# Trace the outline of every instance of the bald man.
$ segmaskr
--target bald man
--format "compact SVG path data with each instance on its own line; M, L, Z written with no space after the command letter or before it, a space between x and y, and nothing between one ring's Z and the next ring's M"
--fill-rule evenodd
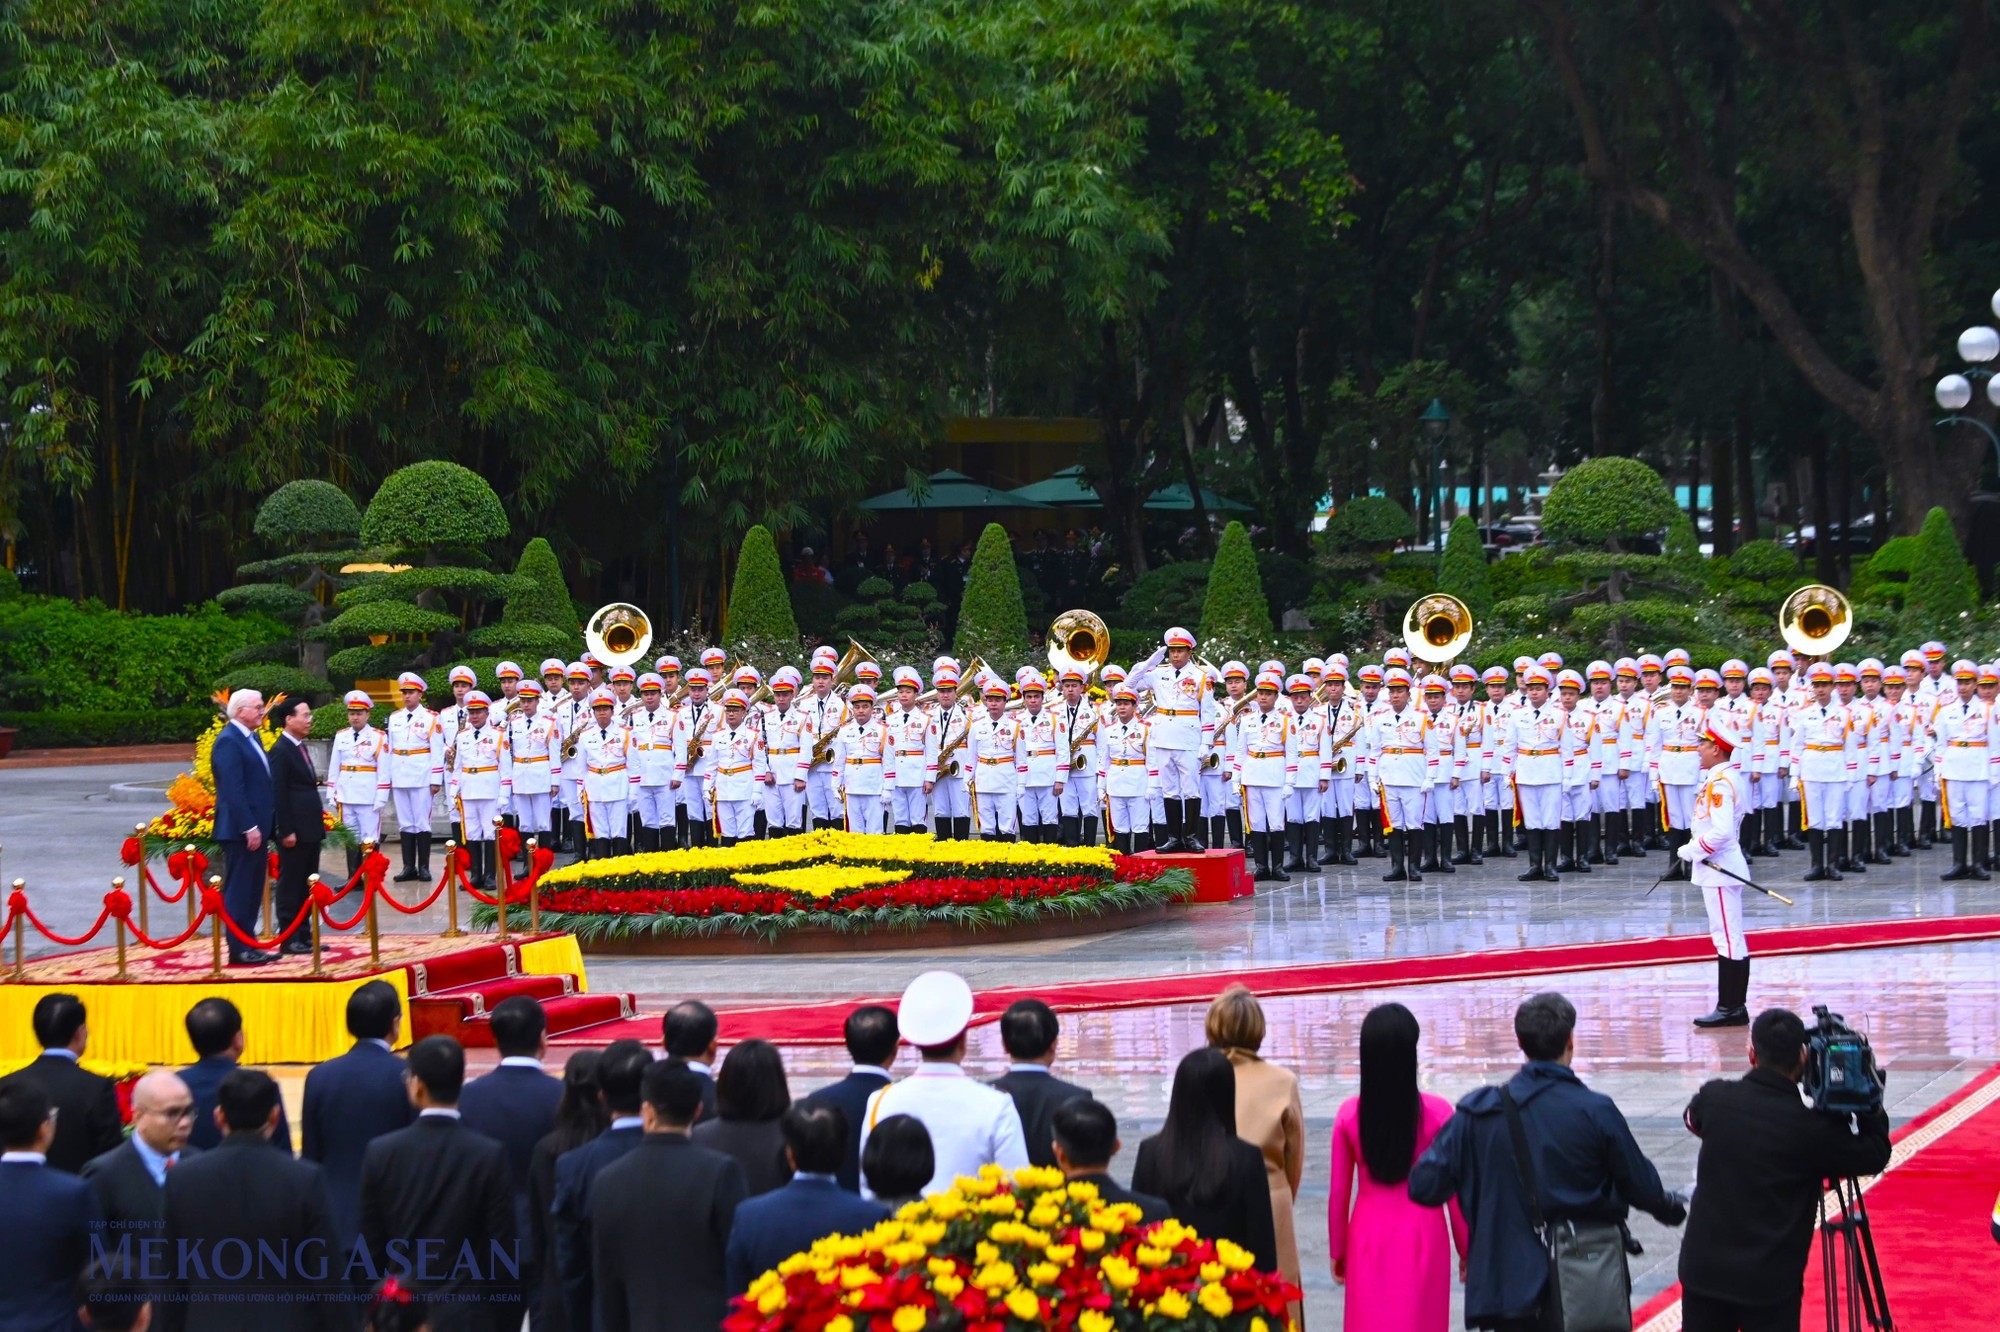
M80 1172L92 1187L110 1233L155 1231L162 1225L166 1174L180 1161L201 1154L187 1144L196 1117L194 1097L186 1083L173 1071L157 1070L144 1075L135 1085L132 1096L132 1134L122 1145L87 1161Z

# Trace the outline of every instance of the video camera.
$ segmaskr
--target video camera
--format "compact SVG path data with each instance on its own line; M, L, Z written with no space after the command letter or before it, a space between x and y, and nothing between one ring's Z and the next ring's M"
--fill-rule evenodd
M1806 1063L1802 1083L1805 1096L1813 1110L1843 1117L1880 1110L1883 1104L1886 1077L1877 1063L1867 1038L1847 1025L1842 1015L1830 1013L1826 1005L1815 1005L1813 1011L1817 1024L1808 1030Z

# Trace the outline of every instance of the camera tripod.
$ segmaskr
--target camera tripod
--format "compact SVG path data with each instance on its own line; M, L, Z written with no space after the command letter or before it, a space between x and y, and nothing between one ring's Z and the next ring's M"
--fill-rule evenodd
M1826 1184L1836 1203L1836 1212L1829 1218L1824 1194L1820 1204L1820 1232L1826 1332L1893 1332L1894 1326L1858 1178L1829 1180Z

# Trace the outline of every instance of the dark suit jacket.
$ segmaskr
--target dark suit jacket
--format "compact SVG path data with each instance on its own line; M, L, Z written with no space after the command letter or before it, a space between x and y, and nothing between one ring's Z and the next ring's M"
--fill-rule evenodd
M464 1126L499 1142L506 1151L510 1183L517 1210L516 1233L525 1239L531 1237L534 1227L528 1209L530 1167L536 1143L553 1128L556 1109L561 1097L562 1081L540 1070L521 1066L502 1066L468 1083L462 1090L458 1106Z
M1092 1184L1096 1186L1102 1199L1110 1204L1131 1203L1141 1208L1143 1223L1150 1224L1173 1216L1173 1210L1165 1199L1126 1188L1105 1172L1079 1173L1070 1177L1072 1182Z
M1710 1081L1699 1090L1685 1111L1688 1127L1701 1138L1695 1191L1680 1251L1679 1268L1682 1285L1691 1293L1734 1303L1798 1303L1824 1179L1877 1175L1890 1160L1889 1121L1882 1111L1859 1118L1859 1133L1850 1132L1848 1119L1814 1112L1801 1101L1797 1086L1788 1076L1759 1066L1737 1081Z
M563 1294L564 1310L571 1332L589 1332L593 1321L594 1284L592 1263L595 1181L603 1169L638 1147L646 1135L638 1127L608 1129L594 1140L560 1156L555 1162L553 1202L553 1250Z
M803 1099L805 1105L834 1105L842 1111L847 1123L848 1143L846 1152L836 1178L842 1188L855 1193L860 1192L859 1151L867 1103L874 1093L889 1085L892 1077L887 1070L879 1070L879 1075L875 1072L854 1071L839 1081L818 1090Z
M273 790L274 817L273 840L280 843L285 836L296 834L300 845L323 841L325 832L318 780L302 748L288 737L281 737L268 752Z
M219 1144L222 1136L214 1121L219 1083L226 1074L237 1066L237 1060L225 1054L209 1056L179 1070L179 1075L192 1093L196 1116L189 1141L191 1147L209 1151ZM291 1154L293 1141L291 1130L281 1100L277 1126L270 1140L272 1146Z
M304 1088L301 1156L323 1165L337 1230L344 1244L357 1232L362 1164L367 1146L376 1138L410 1125L416 1113L408 1098L403 1059L371 1042L359 1040L351 1050L309 1071Z
M0 1084L18 1079L39 1083L58 1113L54 1139L47 1154L48 1165L75 1174L92 1158L112 1149L124 1141L115 1085L109 1078L83 1070L75 1059L47 1052L2 1080Z
M518 1332L522 1314L520 1275L528 1257L528 1244L515 1235L515 1210L504 1147L449 1116L420 1116L413 1124L370 1142L363 1161L359 1236L373 1256L388 1254L391 1239L414 1245L435 1241L444 1258L428 1271L417 1267L406 1278L413 1290L433 1298L430 1322L433 1332ZM452 1259L465 1250L474 1255L476 1271L455 1271Z
M990 1085L1009 1094L1014 1101L1021 1120L1030 1164L1040 1167L1054 1167L1052 1116L1057 1108L1071 1099L1092 1096L1087 1088L1061 1080L1046 1072L1011 1070Z
M699 1145L732 1157L743 1167L749 1196L758 1196L781 1188L791 1177L792 1171L787 1158L779 1120L754 1121L744 1120L717 1119L698 1121L690 1137Z
M156 1183L129 1137L125 1143L88 1161L80 1172L92 1189L107 1227L106 1244L115 1243L120 1233L129 1231L136 1237L159 1233L164 1217L164 1187ZM202 1153L192 1146L183 1149L174 1168Z
M698 1146L682 1134L649 1134L638 1147L600 1172L592 1194L595 1332L714 1332L727 1312L726 1247L735 1214L747 1191L742 1170L734 1159Z
M328 1299L259 1302L259 1293L318 1291L329 1296L339 1287L345 1254L336 1241L323 1173L318 1166L270 1151L260 1135L231 1134L215 1150L187 1159L169 1172L165 1196L163 1233L168 1260L166 1291L154 1310L161 1332L331 1332L351 1326L353 1306ZM213 1277L209 1263L226 1241L234 1241L221 1251L232 1272L239 1253L251 1255L248 1271L239 1281ZM285 1256L282 1260L259 1259L260 1245ZM200 1263L178 1257L185 1249ZM242 1295L240 1303L227 1300L231 1292Z
M1239 1139L1232 1142L1231 1182L1220 1201L1204 1206L1163 1186L1158 1134L1141 1141L1133 1174L1133 1189L1164 1198L1174 1218L1197 1231L1205 1240L1228 1239L1253 1253L1258 1270L1277 1271L1279 1258L1264 1159L1258 1147Z
M257 827L269 838L275 815L275 797L272 779L263 759L259 757L260 744L243 734L233 720L225 722L212 748L212 763L216 792L214 835L218 842L243 839L248 828Z
M824 1177L796 1177L779 1189L745 1201L736 1212L726 1248L726 1285L731 1296L744 1292L751 1281L792 1254L808 1250L815 1241L833 1234L854 1235L869 1229L888 1215L887 1208L844 1191L834 1180Z
M28 1163L0 1164L0 1266L0 1332L74 1332L79 1326L77 1281L91 1260L90 1240L101 1219L91 1187L73 1174Z

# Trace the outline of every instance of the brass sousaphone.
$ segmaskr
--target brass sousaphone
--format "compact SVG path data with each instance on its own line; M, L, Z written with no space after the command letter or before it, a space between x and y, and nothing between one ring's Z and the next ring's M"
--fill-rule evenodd
M653 635L649 619L638 607L625 603L609 603L594 612L585 628L585 642L590 651L608 667L630 665L644 656L652 641Z
M1836 652L1850 635L1853 628L1851 607L1847 598L1835 588L1820 584L1809 584L1794 591L1781 606L1778 617L1780 635L1792 650L1808 657L1825 658Z
M1049 664L1058 676L1065 670L1080 669L1088 683L1109 659L1109 631L1103 619L1088 610L1072 609L1056 617L1047 633Z
M1462 653L1472 638L1475 626L1472 614L1462 601L1446 593L1434 593L1421 598L1408 607L1403 626L1405 645L1416 658L1435 665L1451 662Z

